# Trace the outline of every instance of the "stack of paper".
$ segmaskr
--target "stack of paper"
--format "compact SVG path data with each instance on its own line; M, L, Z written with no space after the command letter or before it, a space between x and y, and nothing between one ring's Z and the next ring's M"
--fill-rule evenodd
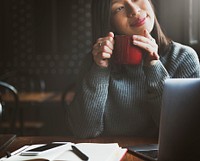
M23 156L19 154L23 151L37 147L42 145L32 145L27 148L24 150L16 152L13 152L11 157L7 158L4 158L0 159L0 161L26 161L32 159L42 158L47 159L50 161L82 161L73 151L71 147L71 145L75 145L78 149L86 155L87 155L89 159L88 161L120 161L121 159L125 154L127 150L122 148L116 143L80 143L76 144L72 143L68 143L60 147L55 148L53 151L46 153L40 154L36 156Z
M96 143L78 143L80 144L76 144L76 147L82 151L85 154L89 157L89 161L120 161L121 159L124 155L126 151L126 149L122 149L117 143L104 144ZM81 159L71 151L68 150L68 151L63 152L61 155L56 158L56 160L62 160L77 161L81 161Z

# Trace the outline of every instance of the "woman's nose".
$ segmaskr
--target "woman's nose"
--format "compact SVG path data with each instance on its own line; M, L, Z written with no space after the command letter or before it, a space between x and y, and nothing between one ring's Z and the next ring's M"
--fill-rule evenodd
M133 3L134 2L128 2L127 5L127 11L128 17L133 17L139 14L140 10L141 10L139 6L138 5Z

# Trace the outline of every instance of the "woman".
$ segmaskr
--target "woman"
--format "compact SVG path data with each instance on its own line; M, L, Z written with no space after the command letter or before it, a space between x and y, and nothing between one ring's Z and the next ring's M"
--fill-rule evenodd
M92 15L93 39L94 43L92 51L83 63L77 89L76 95L71 105L67 110L68 115L67 117L71 130L75 136L82 137L94 137L100 135L120 135L143 136L158 136L159 120L160 116L161 100L164 81L168 78L180 78L199 77L199 61L197 55L194 50L189 47L174 42L168 39L163 33L155 16L152 4L150 0L92 0ZM131 35L133 38L133 43L141 48L145 50L146 55L143 59L143 63L139 65L117 65L110 61L113 54L114 42L115 34Z

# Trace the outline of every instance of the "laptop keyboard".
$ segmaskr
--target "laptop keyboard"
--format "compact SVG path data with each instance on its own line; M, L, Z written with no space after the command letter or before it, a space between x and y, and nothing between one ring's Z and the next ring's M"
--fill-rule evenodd
M158 155L158 150L152 150L148 151L137 151L137 152L142 154L146 156L148 156L152 158L157 159Z

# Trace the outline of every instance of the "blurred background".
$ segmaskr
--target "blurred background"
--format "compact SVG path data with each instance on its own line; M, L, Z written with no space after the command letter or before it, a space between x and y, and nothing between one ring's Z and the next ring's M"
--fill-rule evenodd
M46 93L55 93L42 101L40 96L40 101L35 100L19 101L20 110L23 115L23 120L24 124L23 131L23 135L68 135L63 106L62 97L63 93L68 89L70 85L74 83L77 77L82 59L91 49L91 27L90 0L75 0L71 1L67 0L0 0L0 77L0 81L4 81L12 85L17 89L19 93L27 92ZM200 55L200 0L153 0L156 9L156 13L162 27L167 35L174 40L193 47ZM33 123L25 124L26 120Z

